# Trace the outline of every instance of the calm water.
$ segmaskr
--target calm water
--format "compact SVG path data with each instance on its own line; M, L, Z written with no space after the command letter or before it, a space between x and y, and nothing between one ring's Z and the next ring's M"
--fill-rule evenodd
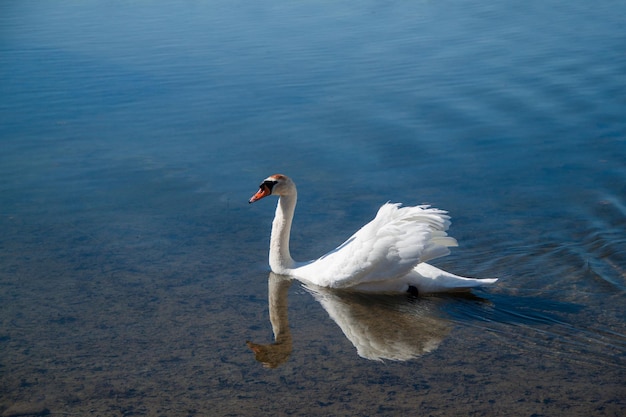
M622 416L626 411L626 63L625 3L621 1L361 1L271 1L261 2L205 1L190 2L3 1L0 15L0 415L67 414L103 416L413 415ZM274 201L246 204L261 179L275 172L287 173L298 182L300 196L292 240L294 258L311 259L340 244L385 202L426 203L451 211L451 233L462 246L434 264L459 274L501 278L496 286L475 290L472 296L388 297L319 292L269 276L266 260ZM245 341L263 350L257 361Z

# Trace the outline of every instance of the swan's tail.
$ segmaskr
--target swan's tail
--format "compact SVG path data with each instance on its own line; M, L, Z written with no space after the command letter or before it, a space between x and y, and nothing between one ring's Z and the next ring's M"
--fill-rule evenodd
M410 285L415 286L420 294L430 293L462 291L468 290L471 288L494 283L499 279L495 278L479 279L462 277L445 271L423 262L416 266L408 276Z

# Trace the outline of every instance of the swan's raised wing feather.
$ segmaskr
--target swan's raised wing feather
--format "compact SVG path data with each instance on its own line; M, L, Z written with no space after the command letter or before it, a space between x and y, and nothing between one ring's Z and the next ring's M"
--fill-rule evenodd
M417 264L449 253L448 246L456 246L456 240L447 236L446 231L450 224L449 217L444 211L426 206L403 207L399 204L387 203L380 208L375 218L363 227L337 248L315 261L294 269L292 274L317 285L338 288L350 287L364 282L381 281L396 279L409 273Z

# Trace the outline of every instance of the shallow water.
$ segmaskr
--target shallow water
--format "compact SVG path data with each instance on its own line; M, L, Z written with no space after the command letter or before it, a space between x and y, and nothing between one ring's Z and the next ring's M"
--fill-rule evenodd
M131 2L14 1L0 5L0 411L3 415L36 414L119 415L417 415L622 416L626 410L626 78L624 2L412 2L286 2ZM300 192L291 249L297 259L314 258L337 245L369 219L383 202L426 203L449 210L460 247L434 264L452 272L479 277L500 277L499 283L464 296L394 297L319 292L296 283L268 285L267 244L274 203L265 200L250 206L246 202L264 177L282 171L296 180ZM279 364L264 367L245 343L273 344L272 324L280 331Z

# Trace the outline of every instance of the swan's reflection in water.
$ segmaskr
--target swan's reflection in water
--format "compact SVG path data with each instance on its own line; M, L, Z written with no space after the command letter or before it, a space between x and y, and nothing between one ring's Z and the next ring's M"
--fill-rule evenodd
M380 361L385 360L406 361L435 350L450 331L451 325L448 320L437 316L438 310L434 304L421 299L395 295L379 295L356 293L309 286L304 286L323 307L355 347L359 356L367 359ZM267 367L274 368L287 361L292 349L292 340L288 323L288 291L292 282L290 278L270 273L269 280L269 314L275 338L274 344L263 345L247 342L248 347L255 353L255 358Z
M418 357L436 349L451 329L450 322L434 315L438 312L432 310L433 305L416 298L409 300L408 295L378 295L349 292L339 292L320 287L309 288L309 290L340 328L357 350L358 355L366 359L404 361Z
M246 342L248 346L255 354L255 359L260 362L266 367L271 368L275 368L288 360L292 350L292 337L289 329L288 318L288 291L293 281L288 277L270 273L268 293L269 315L274 335L275 343L266 345L256 344L250 341Z

